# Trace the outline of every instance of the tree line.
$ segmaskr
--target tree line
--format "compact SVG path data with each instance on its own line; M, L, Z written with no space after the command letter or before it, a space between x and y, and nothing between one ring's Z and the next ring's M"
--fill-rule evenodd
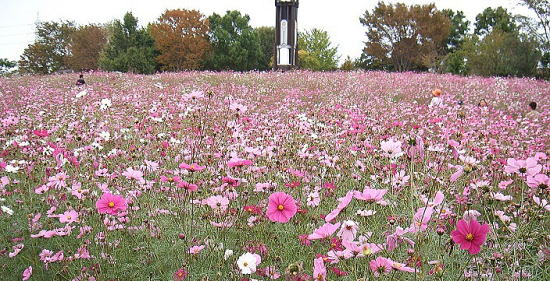
M366 29L366 42L361 56L354 60L349 57L338 67L338 51L326 31L316 28L298 33L298 63L300 68L320 71L341 69L346 70L362 69L396 71L430 71L465 75L504 76L550 76L550 6L548 0L518 0L520 4L526 6L536 14L536 18L513 15L503 8L487 8L477 16L472 28L462 11L438 10L434 4L425 5L387 4L380 1L374 9L365 11L359 21ZM207 17L196 10L175 9L166 11L154 22L140 28L137 18L131 13L126 13L123 18L107 24L94 24L79 26L69 21L39 23L36 27L36 40L24 50L18 63L19 73L47 74L65 70L84 71L100 69L104 70L147 74L159 71L212 70L233 70L237 71L268 70L273 67L275 34L274 27L250 27L250 16L234 11L227 11L224 15L214 14ZM0 58L0 73L15 66L16 62Z

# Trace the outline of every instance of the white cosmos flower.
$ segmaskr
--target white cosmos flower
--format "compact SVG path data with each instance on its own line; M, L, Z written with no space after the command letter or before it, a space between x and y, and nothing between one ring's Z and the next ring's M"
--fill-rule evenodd
M261 257L258 255L247 252L239 257L237 261L237 264L242 274L251 274L255 272L256 272L256 267L261 261Z
M87 90L84 90L80 92L76 95L76 98L80 98L87 95Z
M5 206L1 206L1 210L9 215L13 215L14 211L11 209Z
M11 166L13 165L9 164L5 167L6 172L13 173L17 173L20 168L16 166Z
M234 252L233 251L233 250L228 249L226 250L225 251L224 256L224 260L226 260L231 256L232 256Z
M102 99L100 103L100 108L101 110L105 110L110 107L112 106L111 100L106 98L104 99Z
M98 135L106 141L109 141L111 136L109 132L105 131L103 131Z

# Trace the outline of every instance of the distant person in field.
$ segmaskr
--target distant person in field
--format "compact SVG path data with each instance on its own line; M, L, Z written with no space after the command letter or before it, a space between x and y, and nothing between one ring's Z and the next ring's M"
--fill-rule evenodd
M540 112L537 111L537 104L536 102L533 102L529 103L530 110L526 115L526 117L533 120L534 119L538 119L539 115L540 117Z
M82 86L86 84L86 83L83 77L83 74L80 74L79 78L76 83L77 86Z
M482 99L478 104L479 107L487 107L488 105L485 99Z
M442 93L443 92L439 89L436 89L432 91L432 96L433 96L429 105L429 107L434 107L443 105L443 101L441 97Z

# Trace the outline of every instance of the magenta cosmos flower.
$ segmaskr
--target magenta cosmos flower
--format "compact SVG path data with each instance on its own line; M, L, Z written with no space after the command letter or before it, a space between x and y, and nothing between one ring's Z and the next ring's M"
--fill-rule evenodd
M455 243L460 244L461 249L468 250L471 255L476 254L480 252L480 246L485 242L487 234L489 231L489 225L487 224L480 225L477 220L473 219L468 222L462 219L457 222L456 230L452 231L451 234L452 239Z
M281 192L277 192L270 195L268 205L267 212L267 216L271 221L275 222L286 223L296 214L297 210L297 206L293 197L285 193Z
M112 215L116 215L121 211L125 211L127 208L127 203L126 199L118 195L114 195L110 193L104 193L100 199L96 203L96 207L99 213L104 213Z
M207 167L205 166L201 166L196 163L189 164L183 163L182 162L179 166L180 169L184 169L189 171L192 172L201 171L205 169Z

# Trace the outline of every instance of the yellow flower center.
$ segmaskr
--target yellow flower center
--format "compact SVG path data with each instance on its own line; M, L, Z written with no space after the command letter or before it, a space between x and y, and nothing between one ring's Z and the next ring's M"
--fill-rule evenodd
M472 233L468 233L466 236L466 240L468 241L472 241L474 239L474 235Z
M243 264L244 267L247 267L248 265L247 261L246 263L245 261Z
M372 250L367 246L363 247L362 251L363 255L368 255L372 254Z
M284 206L281 204L279 205L278 205L277 209L281 211L284 210Z
M108 207L113 208L115 206L114 202L109 202L108 205Z
M180 277L184 276L183 275L183 272L178 272L177 276L178 275Z
M67 219L70 220L71 220L71 216L67 216Z

